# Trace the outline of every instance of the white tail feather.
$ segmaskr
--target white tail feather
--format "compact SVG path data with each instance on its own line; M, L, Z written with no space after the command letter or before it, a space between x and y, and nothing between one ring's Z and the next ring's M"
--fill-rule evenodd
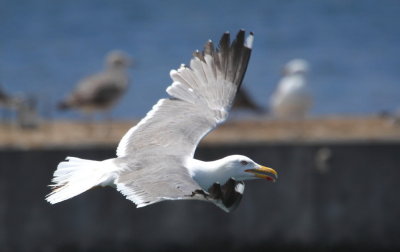
M90 189L95 186L100 185L104 186L113 181L114 179L114 173L116 166L113 164L112 159L101 161L88 160L72 157L67 157L66 161L60 162L54 174L54 177L52 181L55 184L51 185L53 191L45 197L47 201L52 204L58 203L78 195Z

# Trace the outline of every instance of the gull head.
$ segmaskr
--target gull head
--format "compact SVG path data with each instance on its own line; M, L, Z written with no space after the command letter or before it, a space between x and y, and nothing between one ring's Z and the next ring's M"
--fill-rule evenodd
M126 68L132 65L132 60L126 53L122 51L121 51L116 50L109 52L106 57L106 63L109 68Z
M232 155L224 158L220 160L222 164L220 170L233 178L239 180L263 179L275 182L278 177L277 173L274 169L258 164L249 158L245 156L241 155Z
M290 61L284 66L283 71L284 75L303 74L305 74L310 71L308 70L310 69L309 65L307 61L303 59L294 59Z

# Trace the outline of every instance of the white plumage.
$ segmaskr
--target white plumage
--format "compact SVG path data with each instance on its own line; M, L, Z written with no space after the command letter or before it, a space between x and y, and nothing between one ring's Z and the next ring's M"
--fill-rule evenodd
M273 115L278 118L295 119L304 118L307 114L312 105L312 96L307 82L306 75L309 70L309 64L305 60L299 59L294 59L287 63L284 68L283 73L284 75L278 84L276 89L271 98L270 105Z

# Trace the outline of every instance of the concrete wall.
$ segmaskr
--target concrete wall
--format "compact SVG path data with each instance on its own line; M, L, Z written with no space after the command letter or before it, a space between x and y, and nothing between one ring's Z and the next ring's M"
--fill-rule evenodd
M400 143L342 143L320 144L260 144L244 146L215 146L201 147L196 154L198 159L211 160L231 154L246 154L259 163L275 168L279 173L279 182L253 181L247 182L244 197L238 209L229 215L211 204L197 201L165 202L138 209L112 188L96 188L68 201L53 206L44 201L44 196L50 191L47 187L57 164L68 155L97 160L113 157L115 152L114 148L49 149L32 151L0 150L0 251L97 251L178 250L233 249L238 250L272 248L302 248L307 251L311 248L359 248L400 249L400 182Z

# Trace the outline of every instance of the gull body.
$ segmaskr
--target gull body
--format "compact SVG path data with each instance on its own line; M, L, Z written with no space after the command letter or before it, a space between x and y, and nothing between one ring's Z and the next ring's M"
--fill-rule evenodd
M236 208L244 190L243 180L260 178L274 181L277 177L276 171L256 163L249 158L241 155L233 155L214 161L202 161L194 158L194 153L201 139L217 126L226 120L236 94L242 82L250 56L253 40L252 33L245 39L245 32L240 30L234 41L230 43L230 33L225 33L221 38L218 49L214 49L213 42L207 41L203 52L195 51L189 67L181 65L180 69L169 72L173 82L166 90L171 98L160 99L142 120L122 137L117 149L117 157L102 161L96 161L70 157L58 165L53 178L53 190L46 198L48 202L54 204L73 197L95 186L113 186L130 200L140 207L166 200L187 200L191 199L209 201L228 212Z
M305 60L299 59L294 59L287 63L284 68L283 73L284 75L278 84L277 88L272 96L270 105L273 115L278 118L295 119L304 118L307 114L312 104L312 100L311 93L308 86L306 75L309 70L309 65Z

